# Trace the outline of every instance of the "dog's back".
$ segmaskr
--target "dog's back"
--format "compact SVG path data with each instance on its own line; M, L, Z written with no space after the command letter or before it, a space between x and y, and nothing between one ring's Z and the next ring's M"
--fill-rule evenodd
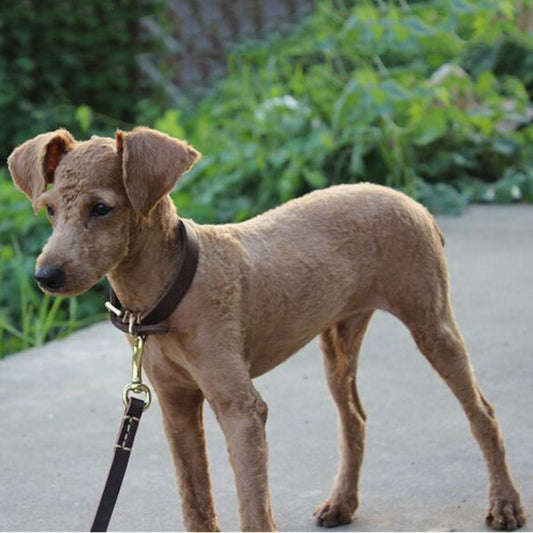
M433 218L424 207L402 193L381 186L365 183L354 185L341 185L313 192L240 224L203 227L220 235L230 236L239 243L238 259L242 273L241 307L246 318L247 351L252 359L259 362L253 374L263 373L285 359L332 323L361 310L375 308L393 310L398 291L410 293L416 300L416 291L425 291L425 285L434 284L433 278L423 284L422 276L445 276L445 266L440 233ZM234 248L229 248L228 264L235 259Z

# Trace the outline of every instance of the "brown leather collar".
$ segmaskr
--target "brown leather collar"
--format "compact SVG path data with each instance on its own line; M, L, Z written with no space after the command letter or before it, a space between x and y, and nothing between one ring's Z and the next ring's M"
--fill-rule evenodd
M110 319L113 325L122 331L133 335L144 336L152 334L167 333L169 328L162 324L172 313L177 307L185 295L191 284L197 269L199 254L199 243L194 230L186 228L184 223L180 218L179 225L182 247L180 262L174 277L165 291L152 308L143 313L133 313L123 308L115 292L111 288L110 299L110 306L106 305L110 312Z

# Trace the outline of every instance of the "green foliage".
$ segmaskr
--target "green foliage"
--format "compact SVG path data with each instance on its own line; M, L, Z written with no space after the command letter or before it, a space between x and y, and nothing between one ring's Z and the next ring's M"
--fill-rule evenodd
M434 0L416 1L321 0L314 11L290 36L271 35L267 42L246 42L229 57L229 75L202 100L183 108L160 112L161 97L142 85L133 58L146 44L135 29L146 10L157 11L163 2L134 0L42 3L23 0L0 13L0 156L6 155L15 144L49 129L64 125L81 138L141 122L189 141L207 155L181 180L174 195L181 214L205 222L240 221L310 190L338 183L372 181L401 189L429 207L432 212L459 213L468 202L533 202L533 107L533 38L525 26L533 12L532 0ZM83 297L66 301L42 297L31 280L35 260L49 231L44 217L34 217L28 202L14 189L5 170L0 171L0 355L38 343L100 317L104 286Z
M62 126L69 128L76 135L86 135L89 131L112 130L123 122L131 124L136 122L139 102L155 93L139 74L136 57L140 53L153 50L157 46L140 27L140 17L149 14L157 14L163 6L162 0L121 0L113 3L106 0L44 2L21 0L17 2L3 2L0 8L0 117L2 125L0 132L0 159L4 160L14 146L39 133ZM100 112L92 118L88 106Z
M529 95L533 52L533 37L517 28L522 14L518 3L495 1L437 0L417 3L360 1L347 8L331 1L318 2L316 11L289 37L273 36L268 43L246 44L230 57L228 77L187 115L170 109L154 125L175 136L184 135L207 155L182 182L174 196L182 213L204 221L242 220L309 190L343 182L372 181L401 189L429 206L435 212L459 213L468 200L530 199L533 127L526 125L531 108ZM510 185L508 175L519 176ZM482 185L500 180L497 186Z

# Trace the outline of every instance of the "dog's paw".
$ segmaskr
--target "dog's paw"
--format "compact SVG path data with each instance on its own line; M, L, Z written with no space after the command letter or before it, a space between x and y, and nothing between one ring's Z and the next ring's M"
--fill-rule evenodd
M490 506L485 520L487 525L493 529L501 531L513 531L525 524L526 520L525 515L520 502L520 498L517 493L514 497L506 498L491 498Z
M318 525L324 527L333 527L350 523L354 512L347 507L336 501L332 501L328 499L320 506L316 510L313 515Z

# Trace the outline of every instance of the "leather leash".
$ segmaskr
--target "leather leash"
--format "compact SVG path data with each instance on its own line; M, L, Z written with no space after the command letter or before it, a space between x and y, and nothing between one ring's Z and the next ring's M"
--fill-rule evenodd
M109 311L112 324L120 330L133 336L135 341L132 362L132 380L123 390L123 400L126 407L115 446L112 462L96 514L90 532L106 532L110 521L123 480L142 413L148 408L151 402L151 391L142 381L142 357L145 337L152 334L163 334L169 331L168 326L162 324L177 307L190 287L197 269L199 254L199 243L193 230L189 232L181 219L179 225L182 247L180 262L177 271L166 290L152 308L143 313L134 313L124 309L114 291L111 289L110 302L106 302L106 307ZM142 393L146 395L145 400L132 396L132 393Z
M135 397L131 397L126 408L120 428L118 437L115 445L113 459L104 490L90 532L106 532L122 483L128 463L135 436L144 408L144 401Z

